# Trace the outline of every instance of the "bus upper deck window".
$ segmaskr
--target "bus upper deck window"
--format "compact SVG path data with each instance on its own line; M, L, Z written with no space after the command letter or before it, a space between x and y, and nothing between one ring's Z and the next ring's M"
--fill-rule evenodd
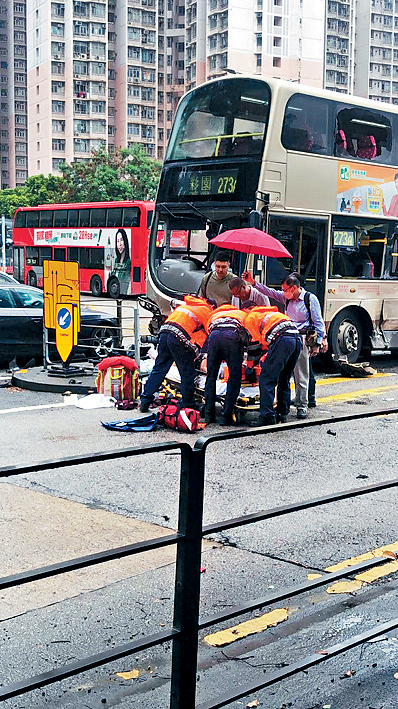
M152 223L153 217L153 210L149 210L147 214L147 228L150 229Z
M108 208L107 211L107 217L106 226L111 227L120 227L122 223L122 208Z
M134 227L139 226L139 221L140 211L138 208L128 207L129 208L124 208L123 213L123 226Z
M74 228L78 226L78 217L79 213L77 209L71 209L66 211L68 211L68 226L72 228Z
M68 223L68 210L64 209L60 209L54 212L54 218L53 222L54 228L62 228L67 227Z
M53 225L53 211L51 210L44 210L40 212L39 213L39 226L45 228L51 228Z
M26 226L26 212L21 211L16 214L15 221L15 227L17 228L21 228Z
M357 106L344 106L336 104L337 109L335 120L335 140L334 155L343 157L347 155L363 160L373 160L377 162L390 162L392 135L391 116Z
M90 210L88 209L81 209L83 210L79 210L79 221L78 226L81 227L89 227L90 223Z
M286 149L309 153L323 154L327 154L330 142L329 117L329 106L330 102L325 99L303 94L294 94L287 102L281 136L281 142Z
M39 225L39 212L37 211L30 211L26 212L26 226L29 228L37 228Z
M106 210L103 208L100 208L96 209L91 209L90 226L93 227L104 227L106 223Z

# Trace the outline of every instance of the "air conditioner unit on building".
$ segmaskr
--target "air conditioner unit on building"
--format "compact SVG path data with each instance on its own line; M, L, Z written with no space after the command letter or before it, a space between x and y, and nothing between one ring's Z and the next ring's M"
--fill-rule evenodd
M87 58L87 54L83 54L79 55L82 59L86 59Z
M347 54L348 50L345 48L343 48L340 50L342 54Z
M58 55L54 55L53 57L54 59L59 60L60 58L60 56Z

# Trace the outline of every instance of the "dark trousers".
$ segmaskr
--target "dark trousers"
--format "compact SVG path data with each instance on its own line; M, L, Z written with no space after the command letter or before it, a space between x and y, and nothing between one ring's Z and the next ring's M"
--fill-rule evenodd
M308 404L312 404L316 403L315 390L316 385L316 381L313 369L312 360L311 356L309 359L309 373L308 396Z
M148 403L152 402L154 393L159 390L164 378L174 361L181 376L181 384L182 404L186 407L192 407L194 403L195 353L174 335L169 332L162 332L159 337L158 354L155 363L144 388L141 398L141 403Z
M233 410L240 391L242 375L242 365L244 353L244 345L242 337L236 328L215 328L211 332L208 338L207 343L208 358L207 359L207 375L205 389L205 410L211 413L214 409L216 398L216 383L221 363L224 359L228 365L229 375L227 385L227 390L224 402L223 413L230 414Z
M287 415L290 409L290 381L293 371L302 348L302 337L298 334L284 334L275 338L271 344L265 358L261 363L261 372L259 380L260 392L260 416L265 417L269 417L274 415L274 407L275 389L277 386L277 405L276 410L279 415Z

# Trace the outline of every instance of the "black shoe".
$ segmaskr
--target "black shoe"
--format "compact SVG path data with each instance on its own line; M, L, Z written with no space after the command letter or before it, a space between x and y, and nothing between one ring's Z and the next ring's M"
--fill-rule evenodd
M317 405L316 400L313 400L308 402L308 408L315 408Z
M297 411L297 419L302 419L300 420L307 419L308 415L308 413L306 409L304 408L298 408Z
M262 426L275 425L276 423L276 417L272 415L268 415L270 416L259 416L256 420L252 421L248 424L252 427L258 427Z
M204 413L204 419L206 424L216 423L216 418L215 413L216 412L212 411L205 410Z
M236 425L236 420L232 413L222 413L219 421L220 425L225 426L231 426Z
M276 423L286 423L287 421L287 415L278 414L277 412L276 417Z
M149 412L149 402L141 402L140 405L140 411L141 413L145 413Z

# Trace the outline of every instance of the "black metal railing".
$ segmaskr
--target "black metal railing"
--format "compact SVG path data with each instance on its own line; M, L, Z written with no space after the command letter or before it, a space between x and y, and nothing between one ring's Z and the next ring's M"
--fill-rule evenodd
M65 561L0 579L0 590L85 567L175 544L177 549L174 595L174 612L172 626L162 631L38 675L0 688L0 702L100 666L111 661L166 642L172 641L172 664L170 698L170 709L195 709L196 681L198 650L198 634L200 630L238 616L315 589L342 578L350 577L389 560L382 557L377 557L293 587L289 587L264 597L257 598L204 618L199 618L201 552L202 538L224 530L239 527L387 489L398 487L398 478L245 515L202 527L206 452L216 442L269 434L286 430L334 424L385 415L398 414L398 408L330 418L322 418L246 430L238 430L199 438L193 447L184 442L172 442L76 456L18 467L9 466L0 470L0 478L103 461L174 450L180 450L180 482L178 532L169 535ZM216 709L304 670L398 627L398 618L327 648L324 655L314 653L277 671L264 674L261 680L237 687L212 700L201 704L197 709Z

